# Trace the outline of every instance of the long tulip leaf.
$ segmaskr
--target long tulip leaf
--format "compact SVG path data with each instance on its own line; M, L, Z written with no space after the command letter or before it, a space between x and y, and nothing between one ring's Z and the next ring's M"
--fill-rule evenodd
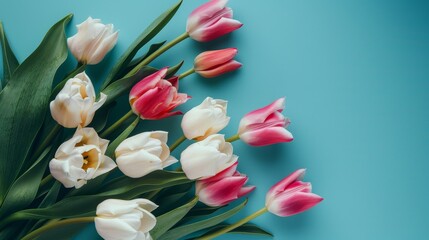
M10 46L5 33L4 30L2 22L0 22L0 43L2 47L3 65L3 70L4 72L2 81L0 85L4 88L11 77L12 77L13 73L19 65L19 63Z

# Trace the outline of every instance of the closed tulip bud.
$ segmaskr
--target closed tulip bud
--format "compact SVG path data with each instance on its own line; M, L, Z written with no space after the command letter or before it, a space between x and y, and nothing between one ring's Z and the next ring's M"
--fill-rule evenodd
M50 104L51 115L56 122L66 128L75 128L79 126L85 127L91 122L96 111L103 105L107 98L105 94L101 93L100 98L98 102L95 101L96 99L95 91L91 81L84 71L76 75L75 77L68 80L62 89Z
M206 78L212 78L223 74L229 72L233 71L241 67L243 65L233 59L237 53L237 48L228 48L227 49L208 51L204 52L200 54L195 58L194 65L195 72L202 76Z
M284 117L281 113L285 106L285 98L280 98L269 105L265 107L251 112L245 115L241 120L239 126L238 134L241 140L252 146L263 146L283 142L289 142L293 140L293 135L285 129L290 123L289 119Z
M187 22L186 30L190 37L196 41L205 42L210 41L214 39L229 33L239 28L244 24L232 18L233 16L233 12L231 8L226 7L228 0L212 0L196 8L189 16Z
M118 35L118 31L114 32L112 24L105 25L101 23L100 19L92 19L90 16L89 18L77 26L78 32L73 36L67 39L67 43L69 48L71 52L79 62L92 65L100 62L105 56L115 45L117 41Z
M144 132L126 139L117 147L115 152L116 158L116 163L118 164L118 168L126 175L133 178L138 178L147 175L147 174L156 170L161 170L166 167L177 162L177 159L171 156L169 148L166 143L168 137L168 133L163 131L155 131L153 132Z
M149 231L155 227L157 221L155 216L151 212L159 206L148 200L139 198L141 199L128 200L108 199L100 203L97 207L96 211L95 224L96 230L100 236L107 240L152 240Z
M202 180L196 181L196 195L198 195L200 201L209 206L217 207L226 205L235 200L249 193L256 188L253 186L243 186L248 182L248 177L239 173L236 169L239 162L235 162L234 164L212 177Z
M88 180L95 178L114 169L116 165L112 159L105 155L107 147L109 141L104 139L99 138L96 132L93 128L81 128L79 127L72 138L60 145L55 154L55 158L50 161L49 166L51 174L54 178L63 184L67 188L76 187L74 188L79 188L86 184Z
M191 139L196 139L201 140L205 138L210 135L217 133L225 127L227 126L230 120L230 117L226 116L227 106L227 101L219 99L212 99L211 97L207 97L201 104L193 108L184 115L181 124L182 129L186 138Z
M143 119L153 120L160 119L175 115L182 114L180 111L176 111L172 112L172 110L181 104L185 103L189 98L186 94L178 93L178 77L174 77L167 80L164 78L167 72L167 68L164 68L146 77L135 85L131 90L129 100L131 106L134 113L138 115Z
M273 186L269 191L266 196L266 208L272 213L276 215L284 217L294 215L302 212L307 210L316 205L324 199L316 194L311 193L311 185L312 184L300 181L305 173L305 169L301 169L296 171Z
M225 142L224 136L219 134L214 134L201 141L195 143L187 147L181 154L180 161L184 172L189 179L201 179L208 178L213 176L234 164L238 159L237 155L233 155L233 148L230 142Z

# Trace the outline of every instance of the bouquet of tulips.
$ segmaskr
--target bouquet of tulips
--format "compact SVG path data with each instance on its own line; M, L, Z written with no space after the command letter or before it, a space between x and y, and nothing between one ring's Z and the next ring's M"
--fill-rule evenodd
M168 147L168 131L135 132L135 127L143 120L156 120L183 114L175 108L191 98L185 93L179 93L179 82L194 73L206 78L216 77L239 68L241 64L233 59L238 52L235 48L207 51L196 56L193 68L179 73L183 62L171 67L155 67L149 65L153 60L180 42L189 38L201 42L210 41L240 28L243 24L233 18L232 10L226 6L228 0L213 0L195 9L188 17L185 33L170 42L163 41L149 46L144 54L139 53L172 18L181 5L180 1L162 14L149 25L123 54L100 85L100 91L95 91L91 78L85 71L86 66L98 64L117 42L118 33L111 24L105 25L98 19L89 18L77 26L77 33L67 39L64 29L72 16L67 16L52 26L36 50L20 64L9 45L1 23L0 30L4 72L0 87L0 239L69 239L89 223L93 222L99 235L105 239L211 239L226 233L272 235L249 221L267 211L284 218L304 211L323 201L321 197L312 193L310 183L300 181L306 170L297 170L273 186L266 195L266 203L260 210L235 223L227 221L244 207L248 201L239 199L255 190L254 186L247 186L248 177L238 171L238 157L234 154L231 142L240 140L252 146L260 146L293 141L292 134L286 130L290 120L282 115L286 100L282 97L262 108L251 111L241 119L237 133L227 138L218 133L229 124L230 119L227 115L227 100L208 98L184 114L181 123L182 136ZM122 116L110 112L122 95L128 95L130 111ZM77 59L77 67L66 74L58 70L68 57L68 51ZM180 155L179 160L170 154L183 142L193 141Z

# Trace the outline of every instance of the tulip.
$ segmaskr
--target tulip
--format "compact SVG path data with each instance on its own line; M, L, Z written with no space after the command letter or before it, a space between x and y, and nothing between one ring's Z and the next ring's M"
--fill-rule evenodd
M178 93L178 77L174 77L167 80L163 79L166 75L168 68L164 68L146 77L135 85L131 90L129 100L131 106L134 113L138 115L143 119L148 119L153 120L165 118L174 115L183 114L179 111L171 112L177 106L186 102L189 98L186 94Z
M242 64L234 60L233 59L237 53L237 48L228 48L226 49L210 51L207 51L200 54L195 58L194 65L195 72L202 76L206 78L210 78L218 76L228 72L234 71L242 66Z
M289 119L284 117L281 113L285 106L285 98L280 98L269 105L265 107L251 112L245 115L241 120L239 126L238 134L241 140L252 146L263 146L283 142L289 142L293 140L293 137L291 133L285 129L290 123Z
M255 189L255 186L250 186L244 187L248 180L248 177L239 173L236 169L239 162L235 162L235 163L226 169L220 172L213 177L202 180L196 181L196 195L198 195L200 201L209 206L217 207L226 205L235 200L249 193Z
M270 189L266 196L266 208L272 213L276 215L284 217L294 215L305 211L316 205L324 199L316 194L311 193L311 183L308 183L300 181L305 173L305 169L299 169L270 188Z
M187 22L186 30L190 37L197 41L204 42L210 41L214 39L229 33L239 28L244 24L232 18L233 17L233 13L231 8L226 7L228 0L212 0L202 5L194 10L189 16Z
M144 132L136 135L125 140L117 147L115 152L116 158L116 163L118 164L118 168L126 175L132 178L140 178L156 170L161 170L166 167L177 162L177 159L171 156L169 148L166 143L168 137L168 133L163 131L156 131L152 132Z
M151 230L156 226L156 218L151 212L159 206L148 200L139 198L139 199L130 200L108 199L100 203L97 207L96 211L95 224L96 230L100 236L107 240L148 240L152 239L149 232Z
M67 43L69 48L71 52L79 62L92 65L100 62L105 56L115 45L117 41L118 36L118 32L113 32L113 25L111 24L106 25L101 23L100 19L92 19L90 16L89 18L77 26L78 32L73 36L67 39Z
M79 127L72 138L60 145L55 154L55 158L50 161L49 166L52 176L60 182L67 188L76 187L74 188L79 188L86 184L88 180L95 178L114 169L116 165L113 160L104 154L105 154L109 141L104 139L99 138L96 131L92 128L81 128Z
M79 126L86 127L92 120L96 111L103 105L107 98L105 94L101 93L100 98L98 102L95 101L96 99L95 91L91 81L84 71L76 75L75 77L68 80L62 89L50 104L51 115L56 122L66 128L75 128Z
M195 143L187 147L181 154L180 161L184 172L189 179L202 179L211 177L231 166L237 161L238 157L233 154L233 148L230 142L225 142L224 136L219 134L215 134L209 136L203 140Z
M208 96L201 104L193 108L184 115L181 124L184 134L188 139L196 139L201 140L205 138L210 135L217 133L225 127L227 126L230 120L230 117L226 116L227 105L227 101L219 99L214 99Z

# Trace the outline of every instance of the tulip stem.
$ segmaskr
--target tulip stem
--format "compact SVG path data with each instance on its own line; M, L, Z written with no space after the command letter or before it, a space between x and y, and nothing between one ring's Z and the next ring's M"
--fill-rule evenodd
M113 124L108 128L100 134L100 137L104 138L111 134L113 132L122 124L128 119L135 114L134 113L131 109L128 113L127 113Z
M48 175L44 178L41 180L40 187L44 186L45 185L51 181L53 180L53 176L50 174Z
M31 232L22 238L21 240L27 240L34 239L45 232L55 228L58 227L70 224L85 223L93 222L94 221L94 217L83 217L81 218L75 218L67 219L55 222L52 222L45 225Z
M234 135L230 137L225 140L227 142L233 142L240 139L239 135L237 134L235 135Z
M170 147L170 154L173 151L182 143L187 139L183 134L182 136L173 143Z
M217 231L207 235L197 238L195 239L198 240L209 240L219 236L228 232L236 228L241 226L259 216L267 212L269 210L265 207L261 209L246 217L239 221L235 223L220 229L220 230Z
M178 76L179 80L180 80L194 73L195 73L195 69L194 68L190 68L192 69L189 69Z
M129 77L133 75L139 71L143 66L145 66L151 62L157 57L163 53L168 50L172 47L184 40L188 38L189 36L187 32L185 32L174 39L154 52L146 58L131 70L125 77Z

